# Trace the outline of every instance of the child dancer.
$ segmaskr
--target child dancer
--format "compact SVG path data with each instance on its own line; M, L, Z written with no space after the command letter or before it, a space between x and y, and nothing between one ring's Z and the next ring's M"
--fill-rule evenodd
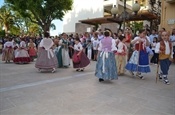
M139 36L134 38L135 39L131 41L131 44L134 44L135 48L135 50L132 55L130 59L125 68L130 71L130 72L134 77L134 73L132 72L137 72L136 77L137 75L140 79L144 79L144 78L141 74L141 73L145 73L150 72L149 61L149 56L146 50L146 47L149 46L149 42L147 38L146 39L146 34L145 30L139 30Z
M169 36L168 32L164 31L164 33L163 31L161 35L162 41L161 39L160 43L157 44L155 50L156 53L160 53L159 54L160 68L162 72L162 74L160 74L160 78L158 79L162 79L163 76L164 83L168 85L170 84L167 76L168 74L169 67L171 63L170 59L171 61L173 58L172 44L171 43L169 40Z
M75 43L74 47L70 46L68 46L74 49L74 54L72 59L73 61L73 68L76 68L76 71L84 71L84 69L88 64L89 66L90 61L86 55L83 51L83 48L79 38L77 38L79 37L75 38ZM77 56L79 59L79 61L77 62L74 61L74 56Z
M127 45L126 47L125 42L126 38L123 36L119 36L119 39L120 41L117 46L118 47L116 55L116 59L117 65L118 75L123 75L124 73L126 63L127 53Z

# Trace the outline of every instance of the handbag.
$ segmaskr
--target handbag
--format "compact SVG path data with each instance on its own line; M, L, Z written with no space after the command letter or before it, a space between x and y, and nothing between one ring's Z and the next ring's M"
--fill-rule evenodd
M72 58L73 62L73 63L78 64L81 62L80 58L81 57L76 54L74 54Z

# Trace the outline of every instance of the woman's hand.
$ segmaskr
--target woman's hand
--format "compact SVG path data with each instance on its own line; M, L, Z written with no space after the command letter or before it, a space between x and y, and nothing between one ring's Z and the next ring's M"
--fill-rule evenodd
M73 49L74 49L74 47L70 45L68 46Z

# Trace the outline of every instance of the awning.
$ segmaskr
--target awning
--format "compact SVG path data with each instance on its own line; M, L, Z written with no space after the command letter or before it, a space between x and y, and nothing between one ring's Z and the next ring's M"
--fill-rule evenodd
M111 17L106 17L96 18L83 20L79 20L79 22L92 25L103 24L108 23L112 23L116 22L114 23L119 23L119 24L123 22L123 18L122 20L119 16L114 18L115 17L109 16ZM146 20L150 21L156 19L160 18L159 17L151 12L150 12L146 10L138 12L138 14L136 15L130 15L128 19L126 19L126 22L131 21L141 21Z

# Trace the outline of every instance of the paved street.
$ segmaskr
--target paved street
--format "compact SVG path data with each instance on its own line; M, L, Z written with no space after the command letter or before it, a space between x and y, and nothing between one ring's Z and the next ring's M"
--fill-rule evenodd
M175 65L171 65L169 78L170 82L170 85L166 85L160 81L155 84L156 65L151 65L152 72L149 74L144 74L145 80L140 79L131 77L127 71L125 76L120 76L118 80L112 81L107 81L100 83L94 75L94 71L96 62L92 61L90 65L86 69L84 72L77 72L71 67L67 69L57 69L56 73L50 73L46 72L40 73L37 70L34 66L34 62L24 65L10 64L6 64L1 61L0 64L0 115L98 115L96 114L105 115L175 115Z

